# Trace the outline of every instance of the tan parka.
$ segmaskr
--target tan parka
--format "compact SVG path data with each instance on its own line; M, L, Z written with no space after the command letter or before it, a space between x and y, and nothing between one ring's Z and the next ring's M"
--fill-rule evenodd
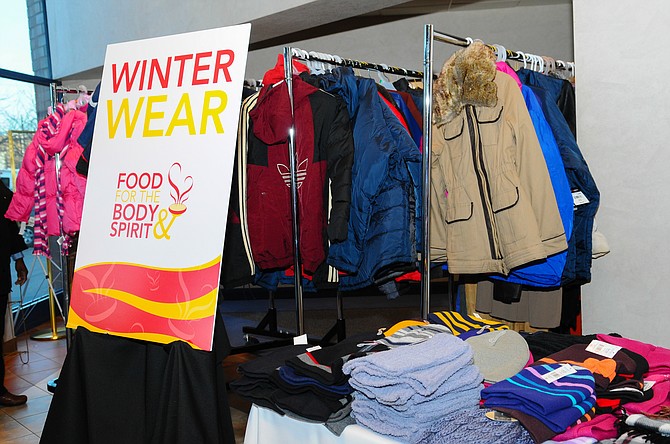
M506 275L513 268L538 260L567 249L567 242L544 157L522 95L516 82L508 75L497 72L492 51L483 44L477 42L457 52L445 64L434 87L431 180L431 261L447 261L450 272L456 274L500 273Z

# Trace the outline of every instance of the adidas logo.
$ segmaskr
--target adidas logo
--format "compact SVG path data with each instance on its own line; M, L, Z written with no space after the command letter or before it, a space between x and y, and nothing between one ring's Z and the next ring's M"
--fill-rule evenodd
M308 158L299 163L296 174L297 178L297 185L299 189L307 175L307 166ZM291 177L290 170L288 166L283 164L277 164L277 168L285 184L290 188L291 184Z

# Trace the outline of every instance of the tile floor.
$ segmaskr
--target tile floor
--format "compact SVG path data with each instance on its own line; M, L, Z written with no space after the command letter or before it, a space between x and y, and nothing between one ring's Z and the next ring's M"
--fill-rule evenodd
M13 394L26 394L29 402L21 407L0 407L0 444L38 444L53 394L47 392L47 383L58 376L67 352L65 339L53 341L40 341L29 339L39 329L17 336L17 351L5 355L6 374L5 385ZM250 403L231 393L229 400L237 444L243 443ZM234 379L237 372L237 365L254 357L247 354L235 354L223 361L228 381ZM41 329L48 328L45 324Z
M9 391L15 394L24 394L28 396L28 403L21 406L0 408L0 442L4 444L38 444L50 404L52 395L47 391L47 383L57 377L59 373L67 352L65 340L47 341L37 341L29 338L35 331L17 337L17 351L4 356L6 370L5 385Z

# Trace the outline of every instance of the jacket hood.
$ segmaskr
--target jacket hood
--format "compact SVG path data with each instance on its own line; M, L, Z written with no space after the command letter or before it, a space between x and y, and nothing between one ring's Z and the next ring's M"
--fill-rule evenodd
M492 107L497 104L497 87L494 81L496 73L495 57L493 51L483 43L476 41L467 47L456 52L446 61L434 85L433 104L433 123L437 125L449 122L459 115L465 105Z
M52 156L62 151L64 147L78 136L86 122L86 114L78 110L72 110L67 112L62 104L59 104L49 116L39 122L35 137L38 143L45 151L48 155Z
M282 82L274 86L268 84L262 89L256 106L250 113L253 124L254 135L267 145L272 145L286 142L288 138L288 130L291 125L292 115L286 82ZM298 108L318 89L302 81L299 77L293 76L293 93L294 109Z
M284 64L284 58L280 53L277 58L277 62L274 68L269 70L264 74L263 81L263 85L271 85L275 84L280 81L285 79ZM295 60L292 61L293 67L292 71L293 75L297 75L303 72L309 72L309 68L303 64Z

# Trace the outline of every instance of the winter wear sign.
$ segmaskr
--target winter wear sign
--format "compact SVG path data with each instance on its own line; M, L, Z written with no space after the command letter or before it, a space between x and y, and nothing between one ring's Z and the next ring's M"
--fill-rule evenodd
M88 179L67 325L70 329L82 326L92 331L163 343L182 340L198 349L211 350L239 112L250 32L250 24L110 45L107 49L94 132Z

